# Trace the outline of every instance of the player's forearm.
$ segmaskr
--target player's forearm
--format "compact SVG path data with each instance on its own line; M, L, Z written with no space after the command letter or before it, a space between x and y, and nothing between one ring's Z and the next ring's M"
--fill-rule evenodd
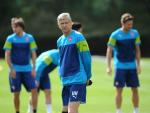
M136 57L137 65L140 66L140 62L141 56L140 47L138 46L136 46Z
M5 53L5 59L10 70L12 70L12 66L11 59L10 60L11 53L7 51Z
M81 56L84 68L87 75L87 76L88 81L91 77L92 76L91 71L91 55L89 51L85 51L87 52L80 52L80 56Z
M109 47L108 46L106 55L107 63L107 67L111 67L111 63L112 55L112 49L113 48Z
M32 63L34 70L35 68L36 65L35 64L37 56L35 51L32 51Z

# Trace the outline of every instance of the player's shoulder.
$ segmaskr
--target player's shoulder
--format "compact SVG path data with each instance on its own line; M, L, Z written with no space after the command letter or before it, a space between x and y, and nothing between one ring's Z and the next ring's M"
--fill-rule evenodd
M60 45L61 42L64 37L64 35L61 35L57 40L57 46Z
M136 34L138 34L138 30L136 29L131 29L130 31Z
M130 29L130 35L131 33L134 37L135 35L135 39L136 38L140 37L139 33L137 29Z
M46 54L50 56L54 55L59 53L58 49L53 49L46 52Z
M73 35L75 35L79 37L83 37L83 34L82 33L75 30L72 30Z
M64 36L65 35L61 35L58 39L57 41L60 41Z
M51 49L53 50L49 50L48 52L53 53L58 53L58 49Z
M121 31L121 28L116 29L115 31L113 31L111 35L114 36L118 35Z
M31 41L35 40L34 39L33 35L28 33L25 33L25 37L28 37L30 40Z
M15 33L8 35L7 38L8 41L12 41L13 39L16 35Z
M119 28L117 29L111 33L110 38L112 38L117 39L118 37L122 32L121 33L121 28Z
M79 40L85 40L85 38L83 34L75 30L72 31L73 33L72 32L73 36L77 38L77 40L81 41Z

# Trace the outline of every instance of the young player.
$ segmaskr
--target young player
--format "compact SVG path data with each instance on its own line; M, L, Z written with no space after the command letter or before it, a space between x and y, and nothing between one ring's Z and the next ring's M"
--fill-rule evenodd
M133 25L133 19L134 19L132 15L128 13L126 13L121 16L121 23L122 27L113 32L110 37L108 42L107 55L106 54L107 60L107 73L110 74L112 73L111 61L112 55L112 51L114 51L114 55L115 73L114 85L116 88L116 104L117 112L115 113L121 113L121 109L122 97L123 88L124 88L126 84L127 87L131 87L132 93L132 100L134 108L134 113L138 113L139 101L139 97L138 90L139 82L138 75L141 71L140 60L140 43L141 43L139 34L137 30L136 29L132 29Z
M69 13L61 13L57 18L58 25L63 34L57 41L57 45L59 49L60 59L60 67L59 71L60 75L63 85L62 94L63 106L62 113L78 113L78 110L81 103L85 103L86 101L86 83L91 77L91 56L88 45L83 35L80 33L74 30L72 30L72 21Z
M20 97L21 85L22 83L25 87L27 91L31 91L32 95L33 112L36 113L36 96L37 92L36 88L35 79L34 80L35 74L35 67L36 51L37 47L35 42L33 36L24 32L25 28L25 26L24 22L22 18L15 18L14 22L13 23L12 28L14 32L13 34L8 36L4 46L5 54L5 58L10 70L9 77L9 79L11 91L14 95L14 101L15 109L16 113L20 113ZM30 61L31 58L32 60L32 65L34 66L31 66Z
M36 80L38 87L39 91L40 89L44 91L45 95L45 101L47 113L52 113L51 98L51 85L49 76L48 76L50 72L52 72L58 65L59 57L59 53L57 49L52 49L54 50L51 50L44 52L41 54L39 56L36 60ZM28 113L32 113L32 108L33 110L31 103L28 110Z

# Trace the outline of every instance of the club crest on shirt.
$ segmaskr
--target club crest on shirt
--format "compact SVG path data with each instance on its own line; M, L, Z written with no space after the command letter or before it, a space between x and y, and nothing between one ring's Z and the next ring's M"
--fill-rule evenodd
M24 39L28 42L29 42L29 38L27 37Z
M134 38L135 36L135 35L132 31L130 34L131 38Z
M73 39L72 37L69 37L68 41L69 40L70 43Z

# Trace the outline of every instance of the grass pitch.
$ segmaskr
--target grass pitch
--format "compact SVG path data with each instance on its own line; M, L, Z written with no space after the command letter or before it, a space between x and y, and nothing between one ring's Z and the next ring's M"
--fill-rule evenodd
M114 101L115 93L115 89L113 86L113 76L108 76L106 73L106 62L104 58L97 57L93 57L93 67L92 71L93 76L92 78L93 82L93 86L87 87L87 103L83 105L80 106L80 108L79 112L82 113L115 113L115 106ZM9 71L7 66L4 60L0 59L0 109L0 113L15 113L13 104L12 95L10 92L8 78L8 73ZM140 82L141 85L139 89L140 95L140 113L150 113L150 59L142 59L141 64L142 68L142 72L139 76ZM61 97L61 85L59 77L56 68L56 70L51 73L50 75L52 87L52 105L53 113L61 113L61 108L62 104ZM132 113L133 109L131 99L131 91L129 88L125 88L123 94L123 98L122 109L123 113ZM20 110L21 108L21 113L25 113L27 112L28 102L30 94L27 93L23 87L22 86L22 90L20 98L21 99L21 103ZM44 101L44 96L43 92L40 92L38 107L38 113L46 113Z

